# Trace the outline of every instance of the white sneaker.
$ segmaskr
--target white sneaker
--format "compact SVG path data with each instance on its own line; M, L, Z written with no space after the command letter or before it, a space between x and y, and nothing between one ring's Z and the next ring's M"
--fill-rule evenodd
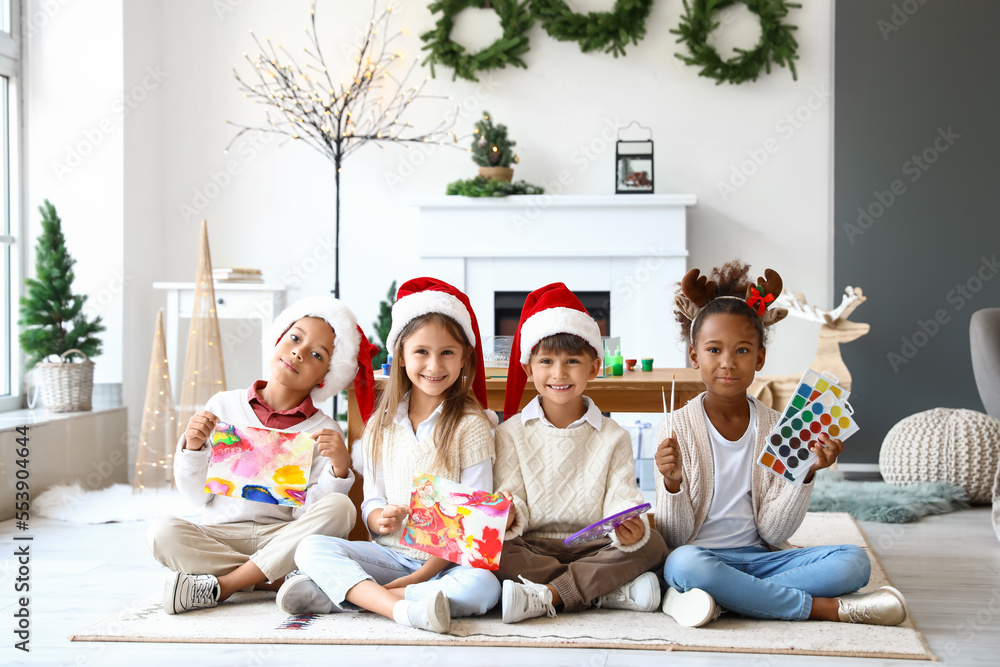
M693 588L683 593L669 586L664 596L662 606L663 612L672 617L678 624L688 627L701 627L718 618L722 612L711 596L702 589Z
M841 596L839 600L838 615L842 622L860 623L892 626L902 623L907 615L905 601L900 591L890 586L884 586L872 592L865 594L853 594Z
M596 603L596 607L611 609L621 609L634 611L651 612L656 610L660 604L660 591L659 580L656 574L652 572L646 572L629 583L622 586L601 597Z
M192 610L217 606L220 594L220 589L217 578L213 575L190 575L180 572L174 572L169 575L164 588L163 609L168 614L177 614Z
M327 595L312 579L302 572L295 572L286 576L285 580L277 592L276 603L279 609L288 614L330 614L335 606Z
M511 580L503 581L502 608L502 622L507 623L515 623L526 619L538 617L546 613L548 617L556 617L556 611L552 603L552 593L546 585L533 583L518 575L524 584L519 584Z
M442 634L449 632L451 619L450 612L450 602L444 593L439 590L423 599L411 602L407 609L407 618L413 627Z

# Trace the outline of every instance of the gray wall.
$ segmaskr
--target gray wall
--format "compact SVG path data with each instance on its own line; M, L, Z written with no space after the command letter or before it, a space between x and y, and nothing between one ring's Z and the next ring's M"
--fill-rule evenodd
M870 334L841 348L854 380L853 404L862 430L848 443L843 462L875 463L884 435L900 418L935 406L983 410L970 365L969 318L976 309L1000 306L1000 167L1000 78L996 66L1000 3L987 0L949 2L918 0L838 0L836 5L835 66L835 285L839 291L846 285L862 286L869 299L850 319L872 324Z

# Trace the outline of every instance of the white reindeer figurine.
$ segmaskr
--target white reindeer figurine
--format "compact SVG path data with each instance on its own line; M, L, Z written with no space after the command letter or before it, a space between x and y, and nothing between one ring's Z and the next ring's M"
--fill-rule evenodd
M853 341L868 333L871 325L865 323L853 322L847 319L852 312L867 299L861 289L847 286L840 304L834 310L825 311L808 304L804 296L783 291L773 305L788 309L789 315L821 324L818 337L817 353L809 367L819 372L827 371L838 377L840 385L846 389L851 390L852 378L849 370L841 357L840 344ZM750 392L774 409L782 410L793 395L800 376L760 375L750 388Z

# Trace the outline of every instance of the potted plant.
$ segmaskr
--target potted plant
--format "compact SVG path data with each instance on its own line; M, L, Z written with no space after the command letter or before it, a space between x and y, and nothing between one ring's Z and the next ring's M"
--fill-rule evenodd
M39 209L42 216L42 232L35 247L35 269L37 278L25 278L27 295L20 298L20 346L27 359L27 368L34 367L36 384L41 388L43 402L48 409L55 412L90 411L93 386L93 363L88 359L101 353L101 341L96 335L105 330L99 315L89 319L83 311L87 296L72 294L74 260L68 253L59 218L53 205L46 199ZM82 362L70 363L73 355L81 356ZM53 354L60 358L55 362L47 361Z
M507 127L502 124L494 126L488 111L484 111L482 119L476 123L471 148L472 155L474 162L480 166L479 174L484 178L507 182L512 181L513 171L509 164L519 162L517 155L512 152L515 142L507 138Z

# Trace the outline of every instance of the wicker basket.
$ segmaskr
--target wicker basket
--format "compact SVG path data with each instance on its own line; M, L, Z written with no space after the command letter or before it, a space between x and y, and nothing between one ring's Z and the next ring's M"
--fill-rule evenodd
M58 362L52 363L46 362L37 364L35 368L35 381L40 388L44 407L53 412L65 412L88 411L92 409L93 378L95 365L81 350L71 349L59 355L64 361L69 354L76 353L82 356L84 361L76 363Z

